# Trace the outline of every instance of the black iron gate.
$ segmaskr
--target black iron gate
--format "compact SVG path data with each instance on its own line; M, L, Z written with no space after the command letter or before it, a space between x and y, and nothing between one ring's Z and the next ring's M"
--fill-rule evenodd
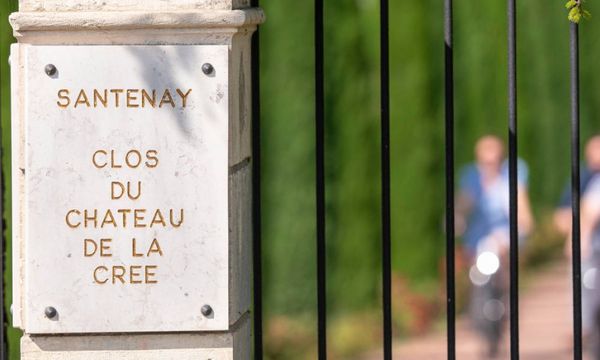
M324 74L324 26L323 0L314 0L315 97L316 153L316 215L317 233L316 237L318 359L327 359L326 267L325 208L325 152L324 145L325 127ZM392 359L391 261L390 156L389 28L388 0L380 0L380 22L381 160L381 196L382 216L381 221L382 269L383 354L385 360ZM447 311L447 359L456 359L456 330L455 264L454 260L455 240L454 217L455 204L454 187L455 168L454 161L454 94L453 59L453 0L444 0L445 112L446 221L446 289ZM518 264L517 181L517 37L516 0L507 0L508 32L508 104L510 243L509 267L510 271L510 357L514 360L519 359ZM571 182L572 204L572 254L574 359L582 360L581 267L580 238L580 170L579 79L579 46L578 23L570 22L571 90ZM261 216L261 201L254 201L254 359L263 359L262 315ZM253 41L253 101L254 199L261 199L260 176L260 103L259 34L255 33ZM253 6L259 6L259 0L253 0Z

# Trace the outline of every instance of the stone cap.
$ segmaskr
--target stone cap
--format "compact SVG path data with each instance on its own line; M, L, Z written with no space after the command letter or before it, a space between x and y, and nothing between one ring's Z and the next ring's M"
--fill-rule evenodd
M217 28L230 28L253 27L263 22L265 18L263 11L257 8L237 10L151 12L146 11L142 12L128 11L106 12L18 12L10 15L9 20L16 34L25 31L50 31L107 30L150 29L159 29L163 28L174 29Z
M41 12L48 11L52 12L61 11L132 11L136 10L157 11L190 10L199 10L203 9L220 10L229 10L250 7L250 0L19 0L19 10L25 12Z

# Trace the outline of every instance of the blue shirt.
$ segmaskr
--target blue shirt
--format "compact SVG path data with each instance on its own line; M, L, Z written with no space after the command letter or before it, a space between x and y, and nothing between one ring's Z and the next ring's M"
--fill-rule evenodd
M588 206L593 206L600 207L600 175L596 175L592 176L584 192L582 188L582 196L584 201L588 202ZM593 230L592 239L592 248L595 254L600 254L600 220L595 225Z
M461 172L460 185L461 192L469 197L472 204L471 211L467 220L467 227L464 236L466 248L474 253L480 241L495 231L505 231L508 235L509 227L509 178L508 161L503 162L500 173L496 180L486 188L483 187L480 171L476 164L472 164L465 167ZM520 186L526 187L528 179L528 169L525 161L519 160L517 165L518 169L518 182Z
M582 165L581 169L580 178L580 189L582 194L584 194L589 184L592 179L598 172L591 171L586 165ZM570 182L565 185L558 206L560 208L570 208L572 203L571 199L572 195L571 183Z

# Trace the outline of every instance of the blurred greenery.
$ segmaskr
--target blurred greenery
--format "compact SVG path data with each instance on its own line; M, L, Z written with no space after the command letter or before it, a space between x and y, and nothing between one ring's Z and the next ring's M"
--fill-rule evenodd
M328 305L330 309L332 346L354 350L358 341L376 343L380 286L379 71L379 2L375 0L325 1L325 28ZM261 47L264 279L267 349L272 358L291 359L287 344L306 348L314 344L315 276L315 192L313 5L312 1L262 0L268 19L260 31ZM399 289L397 297L412 291L411 299L403 299L395 309L410 309L397 316L397 325L424 322L413 315L415 301L435 305L440 287L440 269L444 251L443 216L444 212L443 43L442 2L438 0L390 1L392 202L393 265ZM518 27L519 153L530 165L530 192L538 223L545 223L568 176L569 140L569 87L568 22L563 1L530 0L518 2ZM473 143L482 134L493 133L507 137L506 28L505 2L455 0L456 164L471 162ZM600 72L594 68L600 56L600 24L592 19L581 24L582 131L584 138L600 130L598 119ZM10 133L7 54L11 36L6 14L15 10L16 1L0 0L0 61L3 168L6 190L10 184ZM10 224L10 191L4 197L6 224ZM543 250L546 231L535 237L535 244ZM600 14L598 2L588 2L587 8L594 14ZM17 336L11 332L11 351L15 357ZM6 271L7 299L10 299L10 271ZM374 324L375 334L364 335L367 324ZM10 225L4 236L10 239ZM354 336L347 328L355 326ZM10 270L10 255L5 266Z
M326 140L327 164L328 306L335 323L378 308L380 299L379 116L379 2L375 0L325 1ZM264 218L266 313L269 318L314 316L315 297L314 192L314 115L312 2L262 0L268 19L261 29ZM428 294L442 287L440 267L444 251L443 215L444 211L443 7L441 1L427 0L415 2L390 2L392 169L393 269L408 285L410 292ZM559 247L548 218L569 175L569 26L563 1L518 1L518 27L519 153L530 165L530 193L540 230L531 240L529 253L534 263L551 257ZM459 166L471 161L475 139L491 132L507 139L506 3L455 0L456 162ZM600 25L592 19L581 24L582 133L584 139L600 129L596 116L600 102L595 98L600 81L595 60L600 54L599 42ZM397 316L398 334L414 313ZM359 322L356 340L364 334L366 321ZM338 342L338 331L329 330L333 348ZM591 13L598 13L599 4L588 2ZM288 359L292 357L272 352L272 358Z
M10 189L11 183L11 172L10 168L11 160L10 137L10 70L8 61L9 49L10 44L14 41L8 19L8 14L17 10L17 0L0 0L0 120L2 175L2 185L4 188L2 201L4 233L3 241L5 245L5 249L3 265L8 271L4 272L5 295L4 310L8 324L11 324L11 314L10 309L12 302L12 263L11 223L12 219L11 206L12 202ZM8 359L15 360L19 359L19 340L22 333L17 329L8 326Z

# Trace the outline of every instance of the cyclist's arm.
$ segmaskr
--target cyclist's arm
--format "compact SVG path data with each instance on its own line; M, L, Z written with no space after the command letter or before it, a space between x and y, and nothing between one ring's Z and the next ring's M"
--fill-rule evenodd
M532 232L534 225L534 220L531 209L530 202L527 189L525 186L518 186L518 222L520 231L524 235L528 235Z
M570 207L560 207L555 210L553 216L553 220L556 230L563 236L568 236L571 230L571 221L572 215Z
M466 229L467 219L472 208L473 201L468 193L460 190L455 202L455 231L457 236L463 235Z
M600 177L595 177L591 182L582 198L581 205L580 238L581 236L581 256L585 259L592 255L592 241L594 232L600 218ZM570 256L571 254L572 234L569 234L569 241L567 242L565 251Z
M581 207L581 255L583 259L591 256L593 234L594 230L600 219L600 205L598 202L598 198L600 194L591 194L591 196L583 196Z

